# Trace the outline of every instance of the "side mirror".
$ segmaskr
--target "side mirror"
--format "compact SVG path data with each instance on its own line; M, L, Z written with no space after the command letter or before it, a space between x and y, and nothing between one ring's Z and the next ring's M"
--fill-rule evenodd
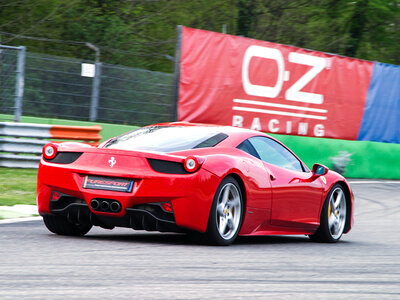
M329 169L325 166L320 164L314 164L312 170L313 177L316 179L316 178L327 174Z

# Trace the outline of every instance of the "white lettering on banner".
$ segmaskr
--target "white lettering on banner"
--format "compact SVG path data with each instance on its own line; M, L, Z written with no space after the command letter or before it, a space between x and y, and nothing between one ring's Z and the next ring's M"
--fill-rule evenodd
M244 90L248 95L271 98L276 98L279 94L282 88L284 81L288 81L290 76L289 71L285 71L285 65L282 53L278 49L253 45L252 45L247 48L244 56L242 66L242 82ZM294 52L289 53L288 61L293 63L306 65L313 67L288 89L285 94L285 99L295 101L307 103L322 104L323 102L323 95L309 92L301 92L300 90L319 74L328 64L325 58ZM251 83L249 77L249 70L250 62L252 57L258 57L266 59L275 60L278 68L278 74L276 83L274 87L268 86L256 85Z
M310 115L299 113L288 112L280 111L268 110L255 108L245 107L233 106L232 109L233 110L243 111L254 112L265 114L280 115L285 116L300 117L305 118L322 120L326 120L327 118L326 116Z
M281 53L278 49L258 46L252 45L247 49L243 59L242 70L242 77L243 87L245 91L248 95L257 96L263 97L274 98L278 96L281 90L283 84L284 68L284 61L283 57ZM249 79L249 68L250 62L252 57L259 57L267 59L275 60L277 64L278 70L278 75L276 83L273 87L269 86L265 86L257 85L252 84Z
M280 49L261 46L251 45L247 49L244 55L242 67L242 82L244 91L249 95L266 98L277 98L283 87L283 83L289 80L290 76L290 72L285 69L285 61ZM288 62L313 67L307 71L295 82L284 91L285 100L300 102L310 104L323 104L324 100L324 95L315 93L300 91L320 74L326 68L331 69L331 60L321 57L294 52L290 52L288 56ZM233 99L233 103L240 104L231 108L234 110L263 114L276 115L308 119L327 120L327 116L328 110L320 108L306 107L306 106L266 102L258 100ZM278 70L277 75L275 86L267 86L252 84L249 77L249 68L252 57L258 57L275 61ZM326 133L322 124L314 130L315 136L322 136ZM305 125L298 126L298 134L303 135L309 128ZM292 124L289 120L286 124L286 133L291 134L293 131ZM261 126L257 120L252 123L252 128L257 129ZM273 122L271 126L274 131L270 132L277 132L276 129L280 125ZM259 108L260 106L277 108L280 110ZM299 123L303 125L309 123Z
M282 128L279 120L275 119L266 120L261 121L259 117L253 117L251 124L251 129L262 131L262 123L266 124L267 128L269 132L274 133L278 132L282 129L281 133L282 132L286 132L287 134L291 134L293 130L296 131L293 127L293 122L289 121L285 122L286 128ZM305 122L298 123L297 132L298 135L308 135L309 123ZM324 125L320 124L316 124L313 129L312 133L317 137L323 137L325 134L325 130ZM234 115L232 121L232 126L243 127L244 117L239 115Z
M285 92L285 98L288 100L302 102L307 103L322 104L324 99L323 100L323 95L314 93L304 92L299 91L310 82L314 78L327 66L326 59L310 55L302 54L294 52L290 52L288 58L290 63L291 62L310 66L314 67L307 72Z
M314 135L318 137L322 137L326 134L325 133L324 125L320 124L317 124L314 128Z
M234 99L233 102L237 103L246 104L256 105L273 107L280 108L295 110L309 111L311 112L322 113L326 113L329 112L325 109L313 108L298 106L293 105L277 104L279 103L264 102L253 100L238 99Z
M298 131L298 135L307 135L308 129L308 123L301 123L303 122L299 123Z
M287 121L286 124L286 133L289 134L292 132L292 121Z
M268 129L269 131L275 133L273 132L278 132L279 130L279 121L276 119L271 119L268 124Z
M233 118L232 126L239 127L243 127L243 117L238 115L234 115Z
M261 130L261 126L260 119L257 117L256 116L253 120L251 127L252 130Z

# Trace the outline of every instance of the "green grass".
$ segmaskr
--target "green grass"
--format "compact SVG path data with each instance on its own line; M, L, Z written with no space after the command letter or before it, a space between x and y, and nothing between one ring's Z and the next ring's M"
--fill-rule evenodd
M0 206L11 206L17 204L36 204L36 191L37 169L24 169L4 168L0 167ZM22 116L21 122L31 123L46 124L63 125L82 126L101 125L102 127L101 136L103 141L131 130L138 128L137 126L110 124L93 122L75 121L59 119L53 119ZM9 115L0 114L0 122L13 121L13 116Z
M36 205L36 195L37 169L24 169L4 168L0 168L0 206L9 206L17 204L27 204Z

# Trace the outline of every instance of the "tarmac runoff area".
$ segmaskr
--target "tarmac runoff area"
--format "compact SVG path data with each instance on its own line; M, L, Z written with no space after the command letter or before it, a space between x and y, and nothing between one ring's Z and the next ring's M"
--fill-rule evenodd
M185 235L180 234L137 231L127 228L116 228L111 231L95 226L83 237L59 236L48 231L39 217L31 222L0 224L0 299L186 299L356 299L400 299L400 182L377 180L359 180L350 183L355 196L354 228L336 244L314 243L305 236L242 236L230 247L215 247L195 244Z

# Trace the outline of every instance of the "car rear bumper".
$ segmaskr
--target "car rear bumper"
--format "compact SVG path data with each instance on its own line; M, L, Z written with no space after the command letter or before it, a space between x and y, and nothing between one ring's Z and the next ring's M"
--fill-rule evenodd
M206 230L213 198L219 183L219 178L215 175L202 168L193 174L166 174L147 169L143 172L133 170L129 175L125 172L118 173L116 169L113 174L108 170L104 172L97 169L95 173L87 168L76 168L49 163L42 160L39 168L37 190L38 208L40 215L51 214L59 214L64 215L72 219L77 218L83 218L95 225L106 227L120 226L138 229L165 231L177 231L181 228L188 228L202 232ZM113 178L121 178L133 180L133 187L131 192L123 192L83 188L86 175L95 175ZM96 210L91 207L91 202L94 198L100 201L117 201L121 207L116 212ZM166 218L161 214L154 212L143 206L159 205L161 203L171 203L172 217ZM58 199L51 199L54 192L64 195Z

